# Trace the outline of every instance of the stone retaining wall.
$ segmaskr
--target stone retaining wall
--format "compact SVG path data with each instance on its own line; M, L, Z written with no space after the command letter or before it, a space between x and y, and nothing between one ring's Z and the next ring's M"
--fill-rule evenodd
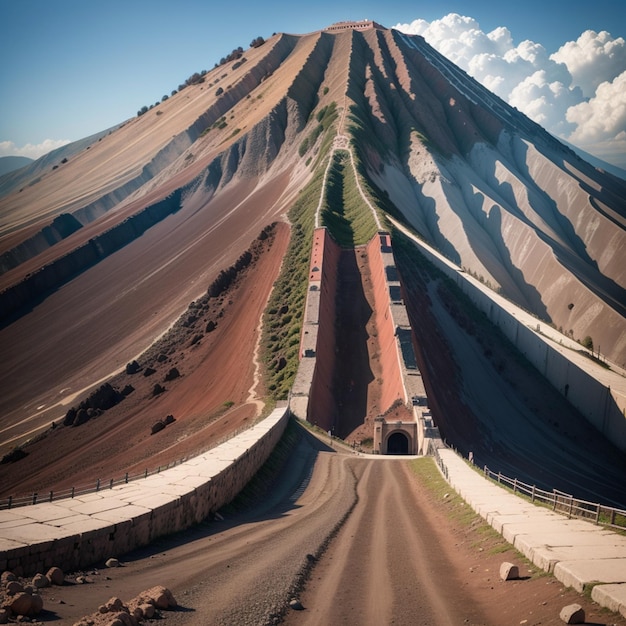
M0 511L0 571L11 570L22 575L44 573L53 565L67 571L80 570L150 543L159 537L183 530L206 519L234 498L267 460L285 430L290 414L287 407L274 410L272 414L254 427L204 454L163 472L144 479L70 499Z

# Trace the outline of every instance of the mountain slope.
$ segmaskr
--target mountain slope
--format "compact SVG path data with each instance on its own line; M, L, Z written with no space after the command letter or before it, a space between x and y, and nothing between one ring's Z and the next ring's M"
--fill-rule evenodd
M0 177L17 170L23 168L33 162L33 160L27 157L15 156L7 156L5 157L0 157Z
M626 183L589 165L532 122L478 84L419 38L380 28L277 35L237 60L208 71L202 83L191 85L140 116L98 136L62 158L48 157L0 201L0 350L9 356L0 363L0 378L7 387L0 400L5 446L61 417L76 397L129 362L164 332L219 273L235 261L265 226L283 218L298 198L317 203L319 192L299 193L321 179L333 136L347 135L362 178L381 210L393 212L445 255L539 317L579 339L589 335L602 353L620 364L626 362L626 263ZM258 332L258 320L248 331Z

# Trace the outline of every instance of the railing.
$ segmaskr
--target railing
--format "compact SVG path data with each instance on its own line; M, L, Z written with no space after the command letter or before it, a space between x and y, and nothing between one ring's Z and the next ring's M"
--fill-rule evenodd
M125 484L135 480L143 479L176 466L194 457L205 453L249 429L251 426L243 426L204 448L179 459L157 467L151 470L146 469L142 472L131 475L127 473L122 477L105 480L98 479L94 482L78 487L73 487L56 491L36 492L29 495L15 496L0 499L0 510L8 509L25 506L67 498L71 498L112 488L117 485Z
M566 515L570 518L579 518L619 530L626 530L626 510L611 507L600 504L578 499L571 495L555 489L551 491L543 490L534 485L527 484L517 479L513 479L492 471L485 465L483 471L486 477L511 490L515 493L529 498L531 502L546 506L556 512Z

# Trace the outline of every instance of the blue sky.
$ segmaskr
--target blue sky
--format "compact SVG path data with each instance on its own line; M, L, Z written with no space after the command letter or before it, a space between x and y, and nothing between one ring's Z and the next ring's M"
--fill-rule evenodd
M626 91L626 11L621 0L569 0L527 0L512 3L477 0L430 2L349 2L322 0L312 4L281 0L269 3L247 0L212 2L191 0L0 0L0 155L13 154L36 156L64 141L75 140L107 128L135 115L140 106L153 104L195 72L210 68L238 45L245 49L256 36L270 37L274 32L307 33L341 20L373 19L390 28L400 24L420 34L462 66L466 64L477 78L553 131L597 152L614 153L626 163L626 105L623 116L615 106L615 95ZM610 32L610 37L588 37L584 42L578 38L587 30ZM569 41L570 49L557 60L548 58ZM604 81L607 86L600 94L596 92ZM561 124L566 114L574 120ZM601 78L591 85L590 75ZM607 115L606 105L615 109ZM470 19L453 19L452 14Z

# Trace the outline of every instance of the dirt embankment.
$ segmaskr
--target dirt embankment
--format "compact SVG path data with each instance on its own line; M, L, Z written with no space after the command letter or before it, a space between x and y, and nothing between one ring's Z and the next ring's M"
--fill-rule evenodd
M123 395L115 405L103 411L94 406L76 404L66 417L67 425L59 425L47 432L46 436L23 448L26 456L19 461L0 464L0 495L4 496L63 489L122 477L125 472L139 473L207 449L238 429L251 424L258 412L256 397L248 398L255 379L254 353L261 317L288 243L289 229L285 223L278 223L252 244L245 256L249 261L227 280L228 271L219 276L213 284L214 292L195 301L168 332L125 371L109 381L113 389ZM169 414L175 419L158 433L151 434L155 423L166 419Z
M626 471L624 456L557 392L471 304L447 281L435 278L403 253L397 261L403 278L406 304L416 341L416 352L433 416L443 438L466 456L472 450L476 464L549 490L555 488L591 501L623 506Z

